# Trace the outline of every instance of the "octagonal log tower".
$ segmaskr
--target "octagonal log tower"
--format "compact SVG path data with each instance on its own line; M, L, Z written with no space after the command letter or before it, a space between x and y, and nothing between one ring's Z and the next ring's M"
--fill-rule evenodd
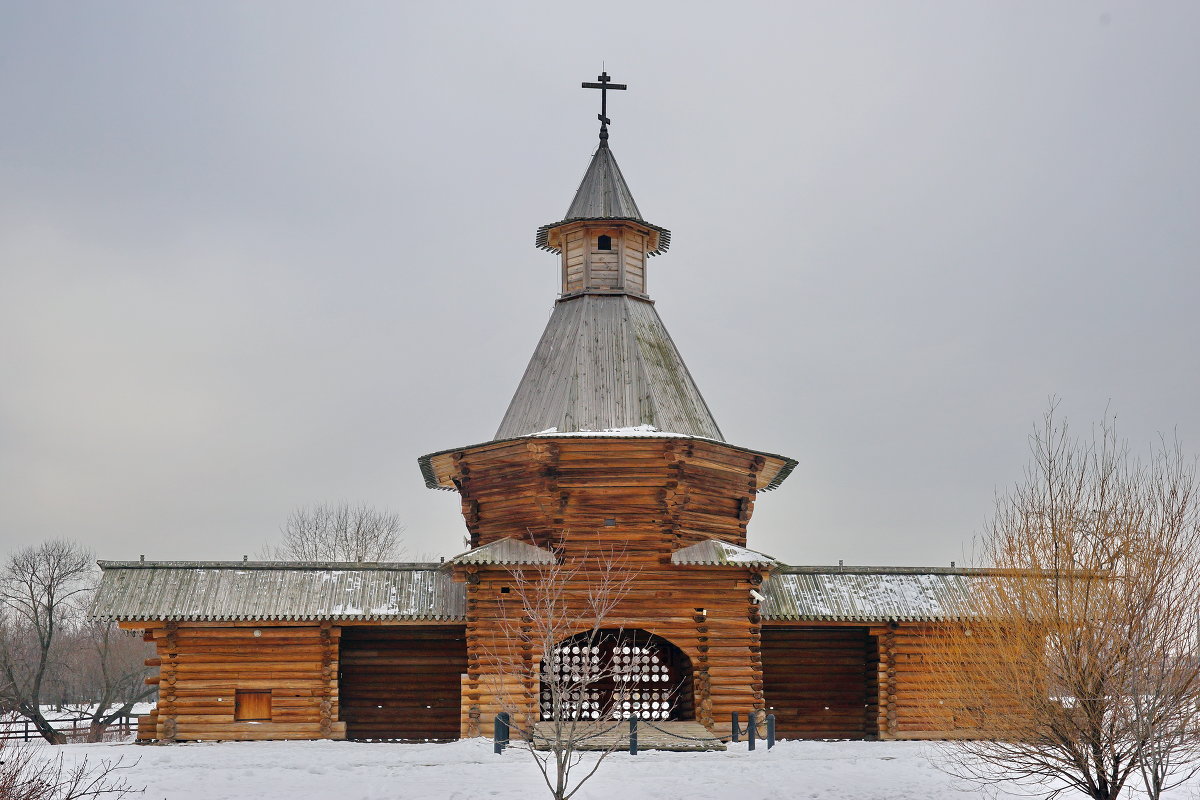
M451 561L452 576L466 587L467 674L463 676L462 736L490 735L496 712L515 709L519 726L547 712L539 703L538 675L548 654L513 632L529 631L529 618L516 598L545 572L567 564L566 616L585 618L588 589L602 581L607 561L615 556L630 578L602 623L658 646L682 692L668 707L646 707L647 718L693 718L716 732L733 713L764 709L759 588L778 563L747 548L747 528L758 493L777 487L796 465L792 459L727 443L647 292L647 260L669 248L671 232L644 219L609 147L605 128L600 142L563 220L538 228L536 246L559 255L560 293L549 321L493 440L425 455L419 462L428 487L458 491L472 550Z

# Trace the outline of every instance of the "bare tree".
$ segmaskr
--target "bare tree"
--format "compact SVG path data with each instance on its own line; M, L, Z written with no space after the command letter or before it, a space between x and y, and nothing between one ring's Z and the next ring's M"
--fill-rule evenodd
M632 658L619 659L616 651L640 649L637 640L621 629L608 627L614 611L627 595L635 575L620 552L600 547L574 560L511 571L513 589L499 622L499 646L485 653L497 677L492 690L511 719L513 736L533 757L554 800L568 800L596 773L604 759L620 746L619 729L624 729L631 712L624 706L637 686L628 682ZM610 695L596 690L602 685L615 687Z
M336 504L318 504L293 510L281 530L282 537L278 544L265 547L261 552L265 558L277 560L371 562L394 561L402 557L404 550L402 537L405 527L396 513L362 504L352 506L343 500Z
M94 585L95 573L92 555L75 543L64 540L54 540L20 550L10 555L0 574L0 690L4 706L32 721L42 737L52 744L65 744L65 739L43 715L44 692L62 661L60 657L61 636L80 609L79 601Z
M102 797L119 798L138 792L121 773L130 767L120 759L103 761L92 765L86 756L71 766L66 765L61 751L48 757L42 748L25 745L15 745L0 738L0 798L7 800L85 800Z
M67 667L63 670L70 681L69 693L79 712L89 719L88 741L100 741L111 725L120 719L129 716L135 705L156 695L157 687L146 685L145 680L153 670L144 663L153 652L153 646L143 641L141 635L131 631L122 631L110 620L84 618L80 620L69 640L69 652L63 655Z
M1117 438L1112 420L1106 419L1089 440L1073 440L1052 407L1031 439L1032 462L1023 481L999 501L983 544L983 557L1003 573L974 596L971 619L960 627L948 626L934 637L934 668L959 706L953 712L981 737L946 745L951 772L987 785L1001 778L1019 782L1048 797L1074 789L1098 800L1114 800L1131 779L1141 775L1151 798L1196 773L1200 725L1200 662L1196 650L1197 603L1194 588L1200 580L1200 511L1195 473L1176 446L1160 446L1149 461L1139 462Z

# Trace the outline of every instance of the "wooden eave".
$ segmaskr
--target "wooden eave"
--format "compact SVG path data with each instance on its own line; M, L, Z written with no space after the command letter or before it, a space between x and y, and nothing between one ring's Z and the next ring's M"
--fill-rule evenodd
M665 433L659 435L645 434L634 437L625 435L600 432L581 432L573 435L539 434L491 441L463 447L453 448L421 456L418 461L427 488L452 491L456 489L455 481L459 476L458 462L469 454L482 453L497 449L518 441L527 441L531 443L552 442L564 445L576 442L582 438L621 441L637 440L688 441L704 442L709 444L762 458L764 465L756 474L756 491L770 491L779 487L798 464L796 460L780 455L738 446L716 440Z
M650 257L666 251L670 244L670 231L639 219L628 217L596 217L567 219L539 227L535 243L537 247L557 254L561 252L563 238L567 233L586 228L628 229L648 236L646 251Z

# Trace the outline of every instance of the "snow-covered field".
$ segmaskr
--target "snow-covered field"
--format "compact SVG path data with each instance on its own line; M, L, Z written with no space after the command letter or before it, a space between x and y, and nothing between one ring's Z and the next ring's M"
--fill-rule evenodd
M252 798L285 798L291 800L390 800L400 798L522 800L547 796L528 752L515 748L494 756L490 741L476 739L447 744L369 744L325 741L189 744L166 746L140 746L131 744L69 745L59 749L71 760L87 755L91 760L120 757L137 762L126 774L134 784L147 787L146 800L218 800ZM979 794L936 769L927 758L930 746L919 743L873 742L782 742L770 751L749 752L744 742L723 753L669 753L613 754L577 796L581 800L777 800L781 798L816 798L820 800L964 800ZM998 798L1023 796L994 786ZM1191 791L1179 790L1172 797L1191 797Z

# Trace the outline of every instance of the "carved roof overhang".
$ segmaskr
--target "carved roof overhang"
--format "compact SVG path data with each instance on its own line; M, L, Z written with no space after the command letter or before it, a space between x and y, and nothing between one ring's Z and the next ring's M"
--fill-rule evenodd
M579 217L566 219L540 227L537 231L535 245L539 248L556 254L561 253L561 242L564 234L576 228L603 223L612 227L625 226L638 230L650 236L646 252L648 256L655 256L667 251L671 241L671 231L635 217Z
M453 448L421 456L418 461L427 488L445 490L456 490L457 462L463 455L473 452L479 452L521 441L537 442L546 441L568 444L581 438L610 440L617 442L633 439L653 439L707 442L727 449L763 458L763 467L756 474L756 491L769 491L779 487L798 464L796 460L780 455L738 446L717 440L656 431L633 430L617 432L613 431L559 433L550 431Z

